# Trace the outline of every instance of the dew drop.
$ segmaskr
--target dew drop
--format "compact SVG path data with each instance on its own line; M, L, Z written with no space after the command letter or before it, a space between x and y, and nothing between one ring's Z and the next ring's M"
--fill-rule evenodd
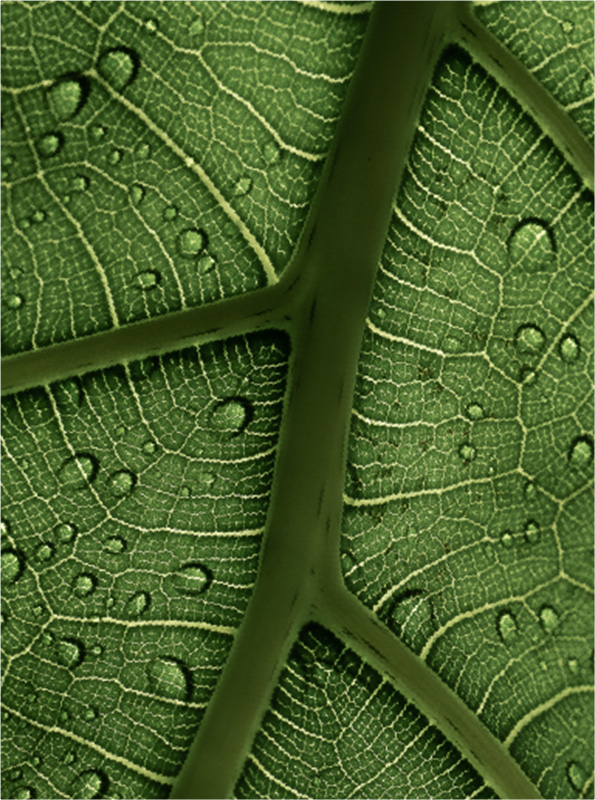
M211 413L210 421L213 428L218 431L233 436L237 435L243 431L249 424L253 416L253 408L251 404L247 399L240 397L231 397L217 403L214 407Z
M119 163L123 156L123 152L119 149L115 148L110 152L108 160L110 164L115 165Z
M73 789L73 797L81 798L81 800L86 800L90 798L99 798L105 795L109 785L109 781L106 774L98 770L86 770L78 775L74 782Z
M215 263L215 259L209 253L205 253L200 256L197 262L197 272L200 276L208 273L214 269Z
M570 761L567 766L567 776L570 783L577 792L581 792L583 788L587 778L586 772L581 765L574 761Z
M44 605L38 604L33 607L33 615L38 618L40 618L47 610Z
M149 440L143 444L142 449L144 454L149 455L153 455L156 451L156 444L153 440Z
M72 586L73 594L80 598L86 597L90 595L94 592L97 585L97 579L92 573L82 572L75 579Z
M120 470L112 475L109 480L109 488L112 495L118 497L123 497L130 494L136 485L137 477L132 473L126 470Z
M42 157L50 157L57 154L61 148L63 143L63 136L59 133L46 133L38 140L38 151Z
M40 766L42 762L42 758L38 756L34 756L31 761L32 761L32 766L36 768Z
M582 469L589 466L593 459L593 439L589 436L578 436L572 443L569 450L568 459L571 467Z
M90 182L88 177L83 175L78 175L73 177L70 184L71 191L80 192L85 192L89 188Z
M131 201L134 206L139 206L144 196L145 191L143 186L139 184L133 184L130 189L130 195Z
M35 791L32 787L28 786L18 786L11 795L13 797L17 800L28 800L37 796Z
M551 269L555 263L555 253L556 247L553 232L546 223L540 220L531 218L520 222L513 230L508 241L508 252L509 260L512 266L528 273L534 273Z
M46 543L41 543L37 548L35 552L35 557L37 561L41 562L45 562L49 561L52 557L54 552L53 545Z
M531 324L526 324L518 328L515 335L515 346L518 352L522 354L532 355L536 355L542 350L545 343L545 336L543 332L538 326Z
M476 403L469 403L466 408L466 413L469 419L474 420L478 420L484 417L484 409L480 404Z
M204 565L198 562L189 562L177 570L173 575L173 587L181 594L189 596L196 596L201 594L207 590L211 583L213 578L211 570Z
M57 540L61 543L67 543L71 542L74 538L77 531L76 526L70 523L60 523L55 529L55 536Z
M203 491L207 490L211 488L215 482L216 478L215 474L209 471L203 470L196 477L196 483L199 489Z
M576 658L569 658L567 662L568 667L571 673L575 675L578 674L579 670L579 666L578 661Z
M135 154L138 158L143 160L147 159L150 153L150 144L144 142L139 143L135 149Z
M518 632L516 621L512 613L508 611L502 611L497 618L497 630L504 644L510 644L516 639Z
M131 596L126 603L126 612L128 617L137 617L144 613L149 607L151 600L149 593L144 591L139 591Z
M88 722L91 722L97 719L99 715L97 710L90 706L86 708L82 714L83 719Z
M266 164L271 166L277 163L280 159L280 152L279 148L276 143L272 142L267 142L264 147L263 152L264 159Z
M37 224L39 224L43 222L46 218L46 212L38 209L38 210L33 213L32 217L32 221Z
M100 644L96 644L91 647L89 651L92 656L97 657L101 656L103 653L103 648Z
M69 752L65 754L63 759L63 763L67 765L72 765L76 760L76 755L73 751L69 751Z
M178 241L179 249L182 255L189 257L193 257L199 254L205 245L206 243L206 238L203 232L198 229L186 229L179 234Z
M178 497L182 499L186 499L190 498L191 494L191 489L187 486L181 486L178 491Z
M58 118L62 120L66 120L76 115L81 109L85 103L89 93L89 84L87 79L81 76L70 74L61 78L50 88L48 96L51 109Z
M468 443L463 443L459 448L458 452L460 457L466 462L470 462L474 460L476 456L476 448L472 445Z
M571 334L566 334L561 339L558 347L560 356L562 360L568 363L571 363L577 360L580 354L580 346L578 340Z
M25 566L25 561L23 556L16 550L12 548L3 549L0 556L1 575L2 583L9 584L15 583L21 575Z
M97 141L101 140L105 135L106 133L106 128L101 125L94 125L91 129L91 135L94 140Z
M156 271L150 270L140 273L138 276L138 281L142 289L146 291L157 287L161 280L161 274Z
M70 717L69 711L63 710L59 713L59 721L63 723L65 723L69 721Z
M504 531L501 535L500 539L503 546L508 549L512 547L514 543L512 534L508 531Z
M559 617L557 612L550 606L547 605L542 607L539 613L539 617L540 623L544 631L549 634L553 632L557 627L559 623Z
M540 529L538 524L533 520L529 520L526 524L524 530L525 537L528 543L534 544L538 542L540 537Z
M159 369L159 361L158 357L151 356L132 362L129 366L129 370L131 379L136 381L145 379L150 377Z
M85 650L83 644L79 640L72 638L64 638L56 641L56 651L59 662L64 666L72 669L81 664L85 656Z
M7 307L14 310L18 309L22 307L24 303L24 299L22 295L18 294L9 294L6 299L6 303Z
M154 692L165 697L182 700L187 700L191 693L192 684L190 671L180 660L170 657L161 657L152 661L148 666L147 671L149 682Z
M562 20L560 23L562 30L567 34L571 34L574 30L574 24L572 21L568 20Z
M205 29L205 25L204 20L201 14L198 14L188 28L188 32L192 38L196 39L200 38L203 34Z
M155 19L149 19L145 21L145 27L148 33L152 34L156 33L158 29L158 25Z
M87 453L79 453L66 459L59 471L59 478L65 488L72 489L79 489L84 488L94 480L97 474L99 464L97 458Z
M168 206L163 211L163 218L167 221L171 221L176 218L177 214L177 209L173 206Z
M236 196L243 196L247 194L250 190L252 186L252 182L250 178L246 176L241 176L236 182L233 189L233 194Z
M137 74L140 61L138 56L132 49L124 47L117 47L106 51L102 54L99 60L98 67L99 72L106 81L117 91L121 91L129 84L133 81Z
M122 537L118 536L111 536L106 539L104 543L104 550L109 553L114 554L119 554L123 553L126 549L126 541Z

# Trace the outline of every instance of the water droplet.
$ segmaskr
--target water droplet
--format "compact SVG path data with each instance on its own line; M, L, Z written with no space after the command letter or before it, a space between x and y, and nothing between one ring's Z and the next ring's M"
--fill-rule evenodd
M134 206L140 205L145 193L144 187L139 184L133 184L130 189L130 195L131 201Z
M250 190L252 186L252 182L250 178L246 176L241 176L236 182L233 189L233 194L236 196L243 196L247 194Z
M84 398L84 394L82 386L79 380L75 378L63 380L52 388L53 390L56 402L61 413L70 414L77 413L83 402Z
M206 238L203 232L198 229L186 229L180 233L178 240L179 249L182 255L190 257L197 256L206 244Z
M126 549L126 541L122 537L118 536L111 536L106 539L104 543L104 550L112 554L119 554L123 553Z
M203 35L205 27L203 16L199 13L190 25L188 29L188 32L192 38L197 39Z
M33 615L38 618L40 618L43 614L47 612L47 611L46 607L40 604L38 604L33 607Z
M79 640L72 638L64 638L56 641L56 652L59 662L64 666L72 669L81 664L85 656L85 649L83 645Z
M21 308L24 303L24 299L22 295L18 294L9 294L6 299L6 304L8 308L15 310Z
M76 760L76 755L74 751L70 751L64 755L63 762L64 764L69 765L73 764Z
M41 223L45 220L47 215L45 211L37 209L33 214L32 217L32 221L37 224Z
M101 125L94 125L91 129L91 135L94 140L97 141L101 140L105 135L106 133L106 128Z
M114 430L114 434L117 440L118 439L119 440L123 438L126 432L126 429L124 425L118 425Z
M59 471L59 478L65 488L72 489L79 489L84 488L94 480L97 474L99 464L97 458L90 454L86 453L79 453L66 459Z
M177 215L177 209L173 206L168 206L163 211L163 218L167 221L172 221Z
M458 451L459 455L464 461L469 462L473 461L476 456L476 448L469 443L465 443L460 446Z
M263 152L264 159L266 164L271 166L277 163L280 159L280 152L279 148L276 143L272 142L267 142L264 147Z
M201 275L207 274L214 268L215 264L215 259L209 253L205 253L200 256L197 262L197 273Z
M519 379L522 384L526 386L532 386L536 384L537 380L537 372L525 366L523 366L519 372Z
M37 768L41 765L42 761L41 757L37 756L35 756L31 759L33 767Z
M61 133L47 133L40 138L38 142L38 151L42 157L50 157L57 154L61 148L63 143L63 137Z
M70 715L68 711L64 710L61 710L59 714L59 721L63 723L65 723L70 719Z
M212 573L208 567L198 562L191 562L186 564L176 571L173 576L173 586L179 593L190 596L200 595L207 590L211 583L213 578Z
M593 459L593 439L589 436L579 436L573 441L569 450L568 459L571 467L581 469L589 466Z
M44 631L41 635L41 642L45 647L49 647L53 643L54 639L53 635L51 631Z
M73 594L80 598L88 596L94 592L97 585L97 579L93 574L86 572L81 572L75 579L72 586Z
M187 667L178 659L170 657L161 657L152 661L148 666L147 671L149 682L154 692L160 695L174 699L185 700L189 699L192 687L191 674Z
M153 440L149 440L143 444L142 448L143 452L147 455L153 455L156 450L156 444Z
M181 486L178 491L178 497L182 499L188 499L191 495L191 491L189 487L187 486Z
M526 324L518 328L515 335L515 345L518 352L524 354L531 355L535 355L541 351L545 343L545 336L542 330L534 324Z
M251 404L247 399L240 397L231 397L217 403L212 410L210 419L212 427L218 431L234 436L242 432L249 424L253 416L253 409Z
M508 531L504 531L501 535L500 539L503 546L508 549L512 547L514 543L512 534Z
M578 674L579 670L579 666L578 661L576 658L569 658L567 662L568 667L571 673L575 675Z
M155 34L158 29L158 23L153 19L149 19L145 21L145 27L148 33L153 34Z
M73 177L70 183L70 187L72 191L79 192L85 192L88 188L90 184L89 177L82 175L78 175Z
M211 472L206 470L202 470L196 477L196 484L198 488L202 491L206 490L211 488L215 482L216 478L215 474Z
M89 83L87 79L81 76L70 74L62 77L50 88L48 96L51 109L58 118L62 120L66 120L76 115L84 105L89 93Z
M557 612L550 606L543 606L539 613L539 619L543 629L548 634L553 632L557 627L559 623L559 617Z
M81 800L87 800L90 798L99 798L105 795L109 785L109 781L106 774L98 770L86 770L78 775L73 786L73 797L81 798Z
M530 520L526 523L524 531L527 542L534 544L538 542L540 537L540 529L538 524L534 520Z
M150 145L145 142L141 142L136 146L135 150L135 154L138 158L143 160L148 158L150 154Z
M18 786L11 795L11 796L17 800L28 800L37 796L35 791L32 787L28 786Z
M161 274L156 271L151 270L143 272L138 275L138 280L141 288L147 291L156 287L157 287L160 282L161 278Z
M88 722L93 721L97 719L99 715L97 710L90 706L86 708L82 714L83 719Z
M103 653L103 648L100 644L96 644L91 647L89 651L92 656L97 657L101 656Z
M52 545L47 543L41 543L37 548L35 552L35 556L38 562L47 562L52 558L54 550Z
M99 60L98 67L99 72L106 81L117 91L121 91L129 84L133 81L137 74L140 62L138 55L132 49L125 47L117 47L103 52Z
M507 611L503 611L498 615L497 622L497 630L504 644L510 644L515 641L518 634L517 624L515 618L511 612Z
M532 218L521 222L514 228L508 241L508 252L509 260L512 266L528 273L534 273L551 269L555 263L555 256L556 246L553 232L545 222Z
M0 556L1 576L3 584L12 584L16 582L23 572L25 565L24 557L16 550L12 548L7 548L2 551Z
M466 413L469 419L474 420L478 420L484 417L484 409L480 404L476 403L470 403L466 408Z
M60 523L55 529L55 536L57 540L62 543L68 543L72 541L76 534L77 530L76 526L70 523Z
M581 792L587 779L587 774L581 765L574 761L570 761L567 766L567 776L570 783L577 792Z
M147 610L150 604L151 600L149 593L144 591L139 591L131 596L126 603L126 611L128 616L133 617L138 617Z
M114 148L109 155L108 160L110 164L115 165L119 163L123 157L123 153L120 149Z
M574 24L572 21L568 20L561 20L560 23L562 30L567 34L571 34L574 30Z
M568 363L571 363L577 360L580 354L580 345L577 339L571 334L566 334L561 339L558 347L560 356L562 360Z
M111 494L117 497L122 497L130 494L136 485L137 477L132 473L126 470L120 470L112 475L109 480L109 487Z
M9 533L10 527L9 523L5 520L0 520L0 534L2 537L6 537Z

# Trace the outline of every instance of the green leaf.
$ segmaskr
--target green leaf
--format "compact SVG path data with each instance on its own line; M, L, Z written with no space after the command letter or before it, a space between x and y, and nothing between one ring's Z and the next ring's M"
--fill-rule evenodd
M592 185L593 3L415 3L295 2L89 3L6 2L3 7L3 245L2 772L5 797L593 797L593 208Z

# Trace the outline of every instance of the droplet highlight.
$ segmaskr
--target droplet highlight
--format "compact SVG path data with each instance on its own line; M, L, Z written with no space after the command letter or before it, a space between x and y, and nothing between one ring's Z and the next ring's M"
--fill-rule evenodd
M469 403L466 408L466 414L468 418L474 421L477 420L482 419L484 415L484 409L480 404L476 403Z
M143 272L138 275L138 281L140 286L143 290L148 291L157 287L161 281L161 277L160 273L152 270Z
M25 560L21 553L12 548L7 548L2 551L0 556L1 576L2 583L6 585L14 584L22 574L25 566Z
M509 549L513 546L514 542L513 537L510 531L504 531L501 535L500 539L502 544L505 548Z
M6 300L6 304L9 309L14 310L20 309L24 303L24 299L22 295L14 293L16 294L8 294Z
M122 537L118 536L111 536L106 539L104 543L104 550L109 553L116 555L122 554L126 549L126 541Z
M77 530L76 526L70 523L60 523L54 530L56 540L61 543L67 543L71 542L74 538L76 534Z
M535 544L539 541L540 537L540 529L538 524L533 520L529 520L526 524L524 529L524 533L526 541L531 544Z
M577 792L581 792L587 779L587 774L583 767L577 761L570 761L567 766L567 776L570 783Z
M459 455L465 462L469 462L473 461L476 457L476 449L471 443L465 443L460 446L458 451Z

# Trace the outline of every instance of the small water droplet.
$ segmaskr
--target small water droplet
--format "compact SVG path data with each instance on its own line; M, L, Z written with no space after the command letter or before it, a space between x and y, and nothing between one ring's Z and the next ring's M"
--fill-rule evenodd
M528 273L534 273L551 269L555 263L555 256L556 246L553 232L545 222L532 218L521 222L514 228L508 241L508 252L509 260L512 266Z
M189 562L177 570L173 575L173 587L180 593L189 596L194 596L199 595L206 591L213 579L212 573L208 567L198 562Z
M61 148L63 143L63 137L61 133L46 133L38 140L38 151L42 157L50 157L57 154Z
M149 440L143 444L142 448L143 452L147 455L153 455L156 451L156 444L153 440Z
M198 488L202 491L208 490L212 487L215 482L216 478L215 474L211 472L206 470L202 470L196 477L196 484Z
M470 462L474 460L476 456L476 448L472 444L468 443L463 443L459 448L458 452L460 457L466 462Z
M105 795L109 786L109 781L106 774L98 770L86 770L78 775L74 782L73 789L73 797L81 798L81 800L87 800L91 798L99 798Z
M103 653L103 648L100 644L96 644L91 647L89 651L92 656L97 657L101 656Z
M561 20L560 23L562 30L567 34L571 34L574 30L574 24L572 21L568 20Z
M540 529L538 524L533 520L528 520L525 526L524 532L527 542L534 544L538 542L540 537Z
M119 425L115 427L114 432L115 438L119 440L123 438L126 432L126 429L124 425Z
M150 270L140 273L138 276L138 281L142 289L146 291L157 287L161 280L161 274L156 271Z
M109 487L111 494L117 497L123 497L130 494L133 490L137 482L137 478L134 474L127 470L120 470L112 475L109 480Z
M576 658L569 658L567 662L568 667L571 673L575 675L578 674L579 670L579 666L578 661Z
M7 307L14 310L18 309L22 307L24 303L24 297L19 294L9 294L6 299L6 303Z
M9 533L10 527L9 523L5 520L0 520L0 534L2 537L6 537Z
M470 403L466 408L466 413L469 419L474 420L478 420L483 418L484 414L484 409L480 404L476 403Z
M43 614L47 612L47 611L46 607L40 604L38 604L33 607L33 615L38 618L40 618Z
M86 77L70 74L62 77L50 88L48 95L50 107L55 115L62 120L66 120L74 116L81 110L85 103L89 93L89 83Z
M63 763L67 765L72 765L76 760L76 755L74 751L69 751L69 752L65 754L63 759Z
M251 404L247 399L234 396L216 403L211 413L210 421L213 428L218 431L233 436L237 435L246 429L253 416L253 408Z
M173 206L168 206L163 211L163 218L167 221L171 221L176 218L177 214L177 209Z
M69 721L70 717L69 711L63 710L59 712L59 721L63 723L65 723Z
M549 634L553 632L557 627L559 623L559 617L557 612L550 606L545 605L539 610L539 620L544 631Z
M85 649L82 643L76 639L67 637L56 641L56 652L59 662L64 666L72 669L81 664L85 656Z
M122 150L115 148L110 152L108 159L109 163L113 165L118 164L121 160L123 156Z
M581 469L589 466L593 459L593 439L589 436L578 436L572 443L569 450L568 458L571 468Z
M21 553L12 548L7 548L2 550L0 557L1 575L2 583L7 584L13 584L20 578L25 566L25 560Z
M580 354L580 345L577 339L571 334L566 334L561 338L558 349L561 359L567 363L571 363L577 360Z
M114 554L119 554L123 553L126 549L126 541L122 537L118 536L111 536L106 539L104 543L104 547L105 551Z
M207 274L214 268L215 264L215 259L209 253L205 253L200 256L197 262L197 273L201 275Z
M168 657L160 657L149 663L147 670L149 682L154 692L165 697L182 700L187 700L191 693L192 684L190 671L179 659Z
M280 159L280 152L279 148L276 143L272 142L267 142L264 147L263 152L264 159L266 164L271 166L277 163Z
M88 596L94 592L97 585L97 579L93 574L86 572L81 572L75 579L72 586L73 594L80 598Z
M537 380L537 375L536 371L529 368L523 365L519 372L519 381L525 386L532 386L536 384Z
M145 21L145 27L148 33L153 34L157 32L158 28L158 24L156 20L152 19L149 19Z
M191 494L191 489L187 486L181 486L178 491L178 497L182 499L186 499L190 498Z
M97 474L99 463L96 457L87 453L78 453L73 456L66 459L59 471L59 478L64 487L68 489L79 489L84 488L94 481Z
M45 647L49 647L54 642L54 637L51 631L44 631L41 635L41 642Z
M49 561L52 557L54 552L53 546L48 543L41 543L37 548L35 552L35 557L37 561L41 562L45 562Z
M132 185L130 189L130 195L131 201L134 206L139 206L144 196L145 191L143 186L137 183Z
M513 546L514 542L512 534L508 531L504 531L501 535L500 539L502 544L505 548L509 549Z
M45 220L47 215L45 211L38 209L33 213L32 217L32 221L37 224L41 223Z
M203 35L205 27L203 16L199 13L190 25L188 29L188 33L192 38L197 39Z
M85 192L89 188L90 182L88 177L83 175L77 175L72 178L70 185L71 191L80 192Z
M97 710L90 706L83 711L82 716L85 721L89 722L93 721L97 719L99 715Z
M37 796L35 791L33 787L27 786L18 786L10 795L17 800L30 800L30 798L34 798Z
M518 634L517 624L515 618L511 612L507 611L502 611L497 618L497 630L504 644L510 644L515 641Z
M198 229L186 229L179 234L178 241L179 249L182 255L189 257L193 257L199 254L200 252L206 244L206 238L203 232Z
M98 71L102 76L115 90L120 92L129 84L133 81L137 74L140 62L138 55L132 49L125 47L116 47L106 51L101 55L98 65Z
M538 326L531 324L527 324L519 327L516 332L515 337L515 345L518 352L522 354L535 355L541 351L545 343L545 336L543 332Z
M144 591L139 591L131 596L126 603L126 612L128 617L138 617L147 610L150 604L151 600L149 593Z
M252 186L252 182L250 178L246 176L241 176L236 182L233 189L233 194L236 196L243 196L247 194L250 190Z
M41 765L42 761L41 757L37 756L33 756L33 758L31 759L33 767L37 768Z
M579 763L572 761L567 764L567 776L570 783L577 792L581 792L587 779L587 775L583 767Z
M76 534L77 530L76 526L70 523L61 523L54 529L55 535L56 540L61 543L67 543L71 542L74 538Z
M105 135L106 133L106 128L101 125L94 125L91 129L91 135L94 140L97 141L101 140Z

